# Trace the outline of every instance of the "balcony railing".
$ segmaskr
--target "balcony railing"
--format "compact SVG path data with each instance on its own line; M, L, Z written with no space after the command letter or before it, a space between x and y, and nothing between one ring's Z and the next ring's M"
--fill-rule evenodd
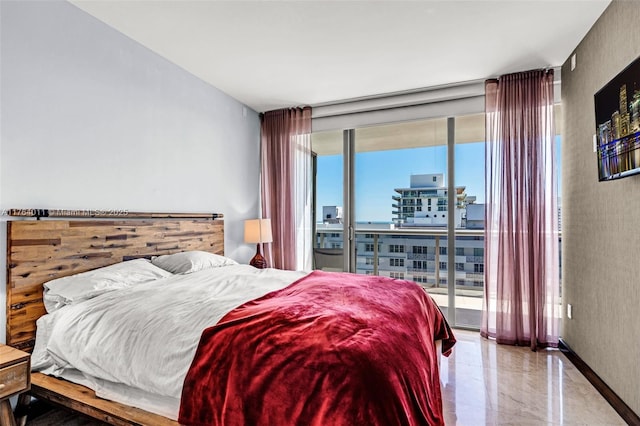
M484 268L484 256L466 255L455 255L455 265L449 264L447 252L453 249L448 243L448 232L446 228L403 228L393 229L369 227L356 228L355 234L356 256L371 259L366 261L360 258L356 263L356 273L391 276L403 274L404 279L416 281L423 286L444 310L451 304L451 289L447 286L450 278L453 282L455 291L456 323L478 328L484 288L484 273L478 270ZM485 234L483 229L455 229L455 248L464 248L467 253L477 253L477 248L482 247ZM327 236L339 232L342 237L342 229L326 224L327 228L318 227L316 237L317 247L335 248L337 238ZM405 259L403 267L389 266L387 259L379 266L380 259L397 258ZM413 253L413 247L420 247L419 251L430 251L427 253ZM462 262L462 270L456 270ZM403 251L398 253L398 247L402 247ZM373 250L365 251L366 247ZM560 233L559 244L562 238Z
M442 228L407 228L391 229L369 228L363 227L356 230L356 255L372 258L374 274L379 275L385 272L405 272L406 279L411 279L413 274L419 276L429 276L436 283L442 283L447 276L448 258L445 250L440 249L448 246L447 241L448 231ZM336 227L326 229L318 228L316 240L319 247L327 248L334 248L335 240L330 241L325 234L335 234ZM386 265L378 266L380 257L392 257L406 259L403 267ZM484 237L484 230L475 230L461 229L456 231L456 236L473 237ZM482 287L474 286L478 280L476 276L471 279L457 271L455 279L462 280L470 280L464 284L482 291ZM456 247L476 248L470 244L472 240L468 239L456 239ZM483 257L473 256L461 257L469 263L484 263ZM427 247L434 253L413 253L413 246ZM358 262L356 273L366 273L363 262ZM429 262L421 267L414 267L413 261ZM399 245L405 249L401 252L396 249ZM469 262L466 258L473 258L473 262ZM474 269L473 265L465 269ZM371 271L370 265L365 269ZM389 247L393 245L393 250Z

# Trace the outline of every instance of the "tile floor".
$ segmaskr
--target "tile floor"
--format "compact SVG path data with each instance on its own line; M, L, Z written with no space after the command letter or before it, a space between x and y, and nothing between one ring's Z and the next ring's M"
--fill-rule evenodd
M453 330L458 341L451 356L441 359L441 377L444 413L446 425L624 425L625 423L597 391L564 355L559 350L546 350L534 352L527 348L499 345L480 337L478 332Z

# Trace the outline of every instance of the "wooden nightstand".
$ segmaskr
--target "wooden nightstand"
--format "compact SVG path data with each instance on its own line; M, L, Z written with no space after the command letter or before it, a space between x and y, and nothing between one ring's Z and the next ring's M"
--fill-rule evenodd
M17 395L30 389L30 354L5 345L0 345L0 425L5 426L15 425L15 419L11 407L9 399L11 397Z

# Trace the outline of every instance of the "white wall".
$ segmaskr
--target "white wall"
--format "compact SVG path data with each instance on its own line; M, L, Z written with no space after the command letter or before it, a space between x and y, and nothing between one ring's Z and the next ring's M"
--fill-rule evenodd
M254 253L254 247L243 244L243 219L258 217L259 118L257 113L70 4L62 1L2 1L0 10L0 208L127 209L131 211L218 212L225 214L226 254L239 261L248 261ZM0 319L5 315L5 268L0 268ZM1 223L0 263L5 264L6 227ZM4 338L4 321L0 320L0 339Z

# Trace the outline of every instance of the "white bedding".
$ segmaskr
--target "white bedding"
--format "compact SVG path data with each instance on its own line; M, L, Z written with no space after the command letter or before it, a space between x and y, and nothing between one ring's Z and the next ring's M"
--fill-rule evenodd
M99 396L142 408L175 419L177 415L183 382L196 350L202 331L218 322L227 312L244 303L286 286L307 273L271 269L259 270L245 264L207 269L187 275L176 275L136 286L110 292L78 304L67 306L38 320L36 342L32 358L33 370L62 377L93 388Z

